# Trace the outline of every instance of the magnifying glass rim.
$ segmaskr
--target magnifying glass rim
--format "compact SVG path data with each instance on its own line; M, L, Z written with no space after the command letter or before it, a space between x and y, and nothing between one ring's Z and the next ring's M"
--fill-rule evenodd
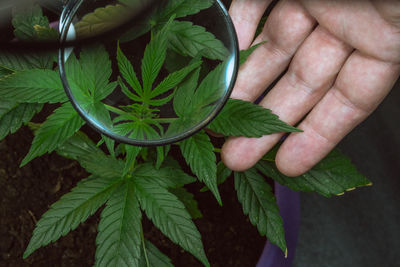
M170 137L162 137L157 140L142 140L134 139L119 135L106 128L102 127L91 118L87 116L87 112L80 106L73 95L68 83L65 70L65 59L64 57L66 48L62 44L58 54L58 64L62 83L65 91L70 101L75 109L84 120L95 130L106 136L115 140L118 142L136 146L163 146L181 141L197 133L206 127L219 113L223 109L231 94L238 75L239 65L239 45L234 25L227 10L221 1L222 0L214 0L218 5L225 17L227 29L232 38L233 46L233 57L234 59L232 77L226 93L225 94L210 114L201 122L180 134ZM62 15L61 16L60 23L62 23L60 38L61 45L66 39L73 20L78 9L82 2L82 0L70 0L65 7Z

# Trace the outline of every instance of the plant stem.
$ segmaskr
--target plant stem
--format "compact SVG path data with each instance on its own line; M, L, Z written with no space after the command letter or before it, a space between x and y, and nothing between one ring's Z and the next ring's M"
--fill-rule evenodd
M179 118L154 118L153 120L158 122L161 123L171 123L177 120Z
M214 147L213 151L216 153L221 153L222 151L222 149L220 148L216 148Z
M105 104L104 104L106 108L110 111L120 115L126 115L124 114L130 115L132 115L118 108ZM160 123L171 123L177 120L179 118L153 118L152 120L156 121Z
M128 113L124 111L109 105L105 104L104 104L107 109L112 112L116 113L120 115L128 114Z
M144 236L142 224L141 225L141 237L143 249L146 262L146 266L149 267L150 267L149 261L148 258L147 251L146 249Z

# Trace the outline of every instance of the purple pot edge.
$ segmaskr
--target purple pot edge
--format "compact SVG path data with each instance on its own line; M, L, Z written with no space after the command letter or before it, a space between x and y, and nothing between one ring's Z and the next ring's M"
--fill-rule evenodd
M284 223L285 235L288 253L287 258L285 258L285 253L277 246L267 241L256 267L289 267L292 265L295 255L298 237L300 222L300 193L292 191L292 190L275 182L275 194L282 218Z

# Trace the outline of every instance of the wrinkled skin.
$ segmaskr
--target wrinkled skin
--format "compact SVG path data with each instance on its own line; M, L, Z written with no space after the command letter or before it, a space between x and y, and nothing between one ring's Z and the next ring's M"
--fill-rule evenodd
M260 105L270 109L284 121L292 125L296 125L305 132L291 134L284 142L278 152L276 160L277 166L281 172L289 176L297 176L309 170L333 149L342 138L374 111L393 86L400 74L400 0L298 0L280 0L273 9L262 32L253 43L267 42L256 50L242 67L232 97L250 101L257 99L268 86L282 73L288 68L285 74L261 102ZM242 171L251 167L280 140L282 133L258 138L231 138L223 145L222 158L226 165L233 170ZM259 20L272 0L233 0L230 10L239 38L240 49L250 48Z

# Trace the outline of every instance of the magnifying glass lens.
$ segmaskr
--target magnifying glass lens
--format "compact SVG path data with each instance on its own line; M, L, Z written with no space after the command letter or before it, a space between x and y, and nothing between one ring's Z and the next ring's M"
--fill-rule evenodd
M62 46L59 52L59 67L64 87L72 103L87 123L102 133L121 142L136 145L162 145L179 141L192 135L207 125L220 111L230 95L237 74L238 58L238 47L235 32L226 10L220 1L207 0L199 1L157 1L149 6L145 4L150 2L135 0L121 0L119 1L78 1L70 2L64 11L60 22L61 42L66 43L76 40L90 40L90 42L76 42L73 46L67 47Z

